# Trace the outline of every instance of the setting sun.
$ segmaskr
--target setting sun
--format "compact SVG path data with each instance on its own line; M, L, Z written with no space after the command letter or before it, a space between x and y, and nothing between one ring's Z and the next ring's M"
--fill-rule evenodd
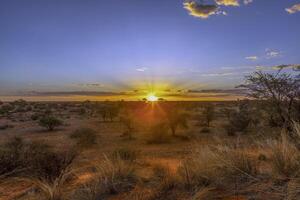
M153 102L158 100L158 97L153 94L149 94L147 97L147 100Z

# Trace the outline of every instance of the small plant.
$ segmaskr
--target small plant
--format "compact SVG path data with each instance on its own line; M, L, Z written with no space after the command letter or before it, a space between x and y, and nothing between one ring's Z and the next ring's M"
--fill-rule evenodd
M138 155L138 152L135 150L128 148L121 148L119 149L115 149L117 150L113 151L112 156L114 159L118 159L119 157L119 159L132 162L136 160Z
M51 131L55 130L53 129L62 125L62 121L53 116L45 116L43 117L39 120L39 125L46 128L47 130Z
M97 136L95 130L94 130L90 128L82 128L75 130L70 136L70 138L75 139L79 147L89 147L95 145L97 142Z

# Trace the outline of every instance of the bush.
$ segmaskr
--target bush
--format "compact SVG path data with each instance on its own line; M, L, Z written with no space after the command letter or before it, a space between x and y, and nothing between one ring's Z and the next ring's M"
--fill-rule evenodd
M0 150L0 176L10 175L20 170L22 170L27 167L25 162L24 164L23 158L23 154L25 145L23 139L18 137L14 137L5 144L4 145Z
M9 128L13 128L14 126L13 125L5 124L4 125L0 125L0 130L5 130Z
M200 132L203 133L210 133L212 131L207 127L205 127L201 129Z
M34 114L32 114L30 118L31 118L31 120L35 121L39 119L40 115L36 113Z
M90 128L82 128L75 130L70 136L70 138L75 139L77 143L78 146L83 147L89 147L96 144L97 142L97 136L95 130L94 130Z
M168 134L168 128L166 124L165 123L162 123L155 125L150 128L150 133L147 139L147 143L152 144L157 144L166 143L170 142L171 139L169 135Z
M1 106L0 110L0 114L8 114L9 112L14 110L14 106L10 104L5 104Z
M39 121L39 125L43 127L44 127L50 131L53 131L54 129L55 128L62 125L62 121L52 116L46 116L42 117Z
M15 137L8 141L2 148L0 152L0 175L7 174L12 174L18 172L19 176L23 176L23 175L45 180L49 182L53 182L60 174L63 171L71 164L77 155L75 151L71 150L70 151L58 152L52 151L49 145L42 143L32 142L34 143L25 143L22 138Z

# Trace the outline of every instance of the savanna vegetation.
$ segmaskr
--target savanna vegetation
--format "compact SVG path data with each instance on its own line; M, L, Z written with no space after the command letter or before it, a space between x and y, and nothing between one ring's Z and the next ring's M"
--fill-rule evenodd
M0 102L0 199L35 200L122 200L176 200L254 199L295 200L300 198L300 78L296 71L290 75L280 70L276 73L257 72L246 77L245 84L239 86L247 92L247 98L229 102L182 102L159 100L154 102L140 101L135 102L119 101L94 102L90 101L80 102L29 102L22 100L11 102Z

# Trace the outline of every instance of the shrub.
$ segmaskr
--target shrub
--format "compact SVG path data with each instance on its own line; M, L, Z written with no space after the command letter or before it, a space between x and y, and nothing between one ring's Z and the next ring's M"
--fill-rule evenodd
M179 127L186 128L188 128L188 124L187 122L189 115L185 112L176 108L169 109L171 110L166 111L166 114L167 124L171 131L172 135L172 136L176 136L176 132Z
M39 119L40 115L36 113L34 114L32 114L30 118L31 118L31 120L35 121Z
M122 160L128 161L132 161L131 162L136 160L138 155L138 152L135 150L128 148L121 148L119 149L115 149L117 150L113 151L112 156L114 159L118 159L118 158Z
M214 119L215 111L214 111L215 109L213 104L208 104L210 105L206 105L204 108L203 114L206 124L207 127L209 127L212 120Z
M23 170L26 166L22 159L23 159L23 155L25 145L23 139L18 137L14 137L5 144L4 145L0 150L0 176L4 176L13 174L19 170Z
M58 152L52 151L49 145L42 143L32 142L34 143L25 143L22 138L15 137L8 141L2 148L0 152L0 175L7 174L11 174L14 172L22 172L18 175L24 175L45 180L49 182L53 182L60 174L63 171L71 164L77 155L75 151L71 150L63 152Z
M162 123L155 125L150 128L150 133L147 139L147 143L152 144L157 144L166 143L170 142L171 139L169 135L168 134L168 129L166 124L165 123Z
M96 133L93 129L89 128L81 128L76 130L70 135L70 139L71 138L76 140L78 146L83 147L89 147L96 144L97 142L97 137Z
M0 114L8 114L9 112L14 110L14 106L10 104L5 104L1 106L0 110Z
M201 129L200 132L203 133L210 133L212 131L207 127L205 127Z
M13 128L15 126L7 124L2 124L4 125L0 125L0 130L5 130L9 128Z
M134 138L133 137L134 128L136 121L134 117L131 113L127 112L125 113L123 113L120 117L120 121L123 125L125 129L124 134L123 132L122 136L125 136L129 138L130 139Z
M43 127L44 127L50 131L53 131L54 129L55 128L62 125L62 121L52 116L46 116L42 117L39 121L39 125Z

